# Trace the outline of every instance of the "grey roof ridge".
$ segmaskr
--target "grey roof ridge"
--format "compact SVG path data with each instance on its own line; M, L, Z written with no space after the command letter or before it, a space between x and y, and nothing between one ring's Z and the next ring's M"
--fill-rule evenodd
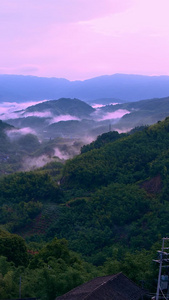
M121 272L118 273L111 276L114 278L111 278L108 280L102 283L97 287L89 294L84 298L82 299L85 300L86 299L94 293L95 291L100 289L103 285L107 283L113 279L117 277L121 274L123 273ZM107 275L110 276L112 275ZM126 277L125 274L124 276Z
M104 276L106 280L106 277L111 277L111 278L104 282L104 284L110 280L111 280L112 277L115 277L121 273L123 272L121 272L116 274L111 275L99 276L92 279L86 282L81 285L76 287L69 291L65 294L57 297L56 299L60 299L58 298L66 296L69 294L71 293L69 292L73 292L77 290L82 286L84 286L88 285L88 283L92 282L92 281L97 279L98 278L104 278ZM98 290L96 289L102 285L103 284L101 284L94 289L94 290ZM87 299L85 295L85 298L80 299L82 300ZM91 294L89 295L91 295L93 291L89 293Z
M89 296L91 296L95 291L100 289L102 286L110 281L115 279L116 278L120 275L122 275L133 284L139 288L145 293L147 291L145 290L144 289L140 287L134 282L124 274L122 272L122 271L120 272L111 276L113 277L108 280L104 282L94 289L91 293L86 296L81 300L87 300ZM122 296L124 299L124 300L127 299ZM117 292L118 294L120 293L118 292ZM107 275L110 276L112 275ZM106 275L105 277L107 277Z

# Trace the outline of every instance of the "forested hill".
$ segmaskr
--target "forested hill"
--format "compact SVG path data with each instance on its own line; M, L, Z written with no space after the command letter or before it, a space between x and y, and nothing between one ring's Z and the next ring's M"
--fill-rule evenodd
M143 131L135 133L134 135L119 136L118 140L104 145L99 149L94 149L76 157L67 163L65 167L63 180L64 184L70 187L78 185L79 186L90 189L104 186L113 182L120 183L129 184L155 176L160 173L162 175L168 164L169 150L169 118L164 119L166 120L145 128Z
M143 100L139 101L113 105L108 105L99 109L103 112L101 113L107 113L114 112L121 109L129 112L131 112L126 114L119 120L116 128L125 130L128 129L143 125L150 125L154 124L160 120L164 120L169 114L169 97L164 97L166 98L158 98Z
M79 117L85 117L90 115L90 114L96 110L91 107L91 106L84 102L78 99L60 98L62 99L46 101L29 107L26 109L24 113L36 112L51 112L52 114L56 116L59 115L63 115L68 114Z
M9 130L14 128L15 127L11 125L2 121L1 119L0 121L0 130L1 134L4 130Z
M169 117L165 120L135 133L136 134L125 134L108 133L109 137L106 140L106 134L98 138L99 146L96 141L88 151L68 161L65 165L61 181L61 188L64 192L66 204L65 208L62 208L62 213L52 229L48 231L49 237L54 232L60 237L64 237L69 240L72 248L77 250L98 263L103 262L107 252L107 248L113 245L121 244L134 249L144 248L148 249L163 236L169 236L169 220L166 212L169 207L169 187L168 183L169 179Z
M60 239L64 238L68 241L70 250L80 253L85 261L94 265L94 270L98 267L96 275L100 272L105 275L117 273L121 271L130 278L139 284L143 279L146 287L155 291L158 268L152 265L152 259L156 259L156 254L161 245L161 238L169 235L169 220L168 216L169 204L169 116L165 120L149 127L135 128L135 133L118 134L117 132L110 132L98 137L96 141L87 147L82 148L83 153L66 162L63 167L54 163L33 172L18 173L0 178L0 226L10 232L23 236L27 242L30 250L36 250L41 248L44 242L51 242L46 246L49 251L41 249L34 259L30 258L28 266L23 277L30 272L36 274L35 278L42 278L46 283L46 278L50 278L48 282L54 286L52 295L44 299L53 300L54 295L65 292L79 284L79 274L84 274L84 278L80 278L83 283L91 272L91 266L86 265L85 269L81 269L78 263L73 263L71 258L64 262L66 250L64 246L66 242ZM29 290L29 296L38 296L37 285L35 283L33 291ZM61 292L56 283L63 279L64 287ZM68 278L67 282L72 282L72 285L65 288L65 278ZM1 247L0 254L4 255L6 247ZM43 291L47 294L48 290L44 283ZM61 243L64 253L57 248ZM7 257L9 261L15 262L13 257ZM7 236L7 244L9 239L12 244L12 237ZM61 274L64 278L58 278L56 274ZM3 300L10 297L0 295ZM50 241L57 236L54 242ZM79 262L82 268L83 263ZM70 272L68 277L66 272Z

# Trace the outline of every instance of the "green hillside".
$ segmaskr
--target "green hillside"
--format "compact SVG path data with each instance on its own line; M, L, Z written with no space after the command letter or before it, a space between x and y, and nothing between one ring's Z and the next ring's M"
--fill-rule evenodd
M150 125L155 123L159 121L160 120L164 120L169 114L169 97L164 97L166 98L159 98L143 100L135 102L130 102L121 104L113 105L108 105L102 108L101 107L101 111L105 113L108 112L115 112L116 110L123 109L128 111L131 112L125 115L119 120L117 124L113 125L116 129L130 129L136 126L146 125Z
M132 135L125 136L112 143L109 143L99 149L94 149L89 152L76 157L71 161L66 164L63 179L66 185L72 187L77 185L82 187L91 189L106 185L115 182L127 184L136 182L148 178L153 173L156 160L160 159L161 155L167 156L169 144L169 134L168 130L169 126L169 118L166 118L166 120L144 129L142 132L138 132Z
M134 250L143 248L150 249L154 242L158 241L160 236L165 236L169 235L169 225L167 212L169 208L168 196L169 164L169 118L132 135L122 137L115 141L104 144L100 149L94 149L80 155L66 163L61 181L61 186L65 193L67 204L62 210L60 217L49 233L55 232L59 237L66 237L70 242L71 247L84 254L91 261L95 260L98 265L101 260L102 262L109 251L108 248L117 244ZM65 224L69 224L68 228ZM99 259L96 258L98 254Z
M0 280L1 284L0 289L0 299L19 299L21 294L22 299L29 299L54 300L56 297L65 293L71 289L100 274L93 266L85 262L75 253L69 250L67 241L65 239L59 240L56 238L49 243L26 245L24 240L20 237L16 235L10 234L0 229Z
M49 282L53 292L50 293L44 283L43 289L45 298L40 293L36 282L32 290L27 282L29 294L23 294L27 296L39 295L40 299L54 300L55 296L63 293L73 287L95 276L112 274L122 271L133 280L139 284L142 279L145 283L145 287L155 292L158 268L151 261L156 258L156 251L161 247L161 238L169 235L169 117L165 120L149 127L135 128L135 133L125 134L120 134L113 132L99 136L97 140L88 146L82 148L81 154L66 162L64 166L54 163L33 172L23 173L15 173L9 176L1 177L0 182L0 227L12 233L24 236L28 249L40 252L33 258L28 260L24 270L26 279L29 273L45 282L45 278L49 278ZM73 278L68 287L65 283L65 278ZM57 281L62 283L62 289L58 287ZM72 250L79 254L72 255ZM56 246L57 252L53 251ZM14 275L17 270L13 269ZM5 252L0 252L2 256ZM11 261L15 262L13 257Z

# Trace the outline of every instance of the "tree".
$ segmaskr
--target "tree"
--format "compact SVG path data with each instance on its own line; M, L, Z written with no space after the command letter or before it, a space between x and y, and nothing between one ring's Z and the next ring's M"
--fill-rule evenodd
M26 245L24 239L19 236L15 234L11 234L7 232L0 230L0 255L7 257L8 261L15 262L13 263L17 266L22 265L27 265L28 263L28 257Z

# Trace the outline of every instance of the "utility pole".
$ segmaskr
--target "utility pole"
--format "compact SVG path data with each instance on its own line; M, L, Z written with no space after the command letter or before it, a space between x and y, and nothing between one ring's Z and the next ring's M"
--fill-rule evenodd
M168 299L168 297L166 298L164 294L163 293L161 285L162 277L161 272L162 274L162 269L163 267L168 268L169 266L169 265L163 265L163 263L169 263L169 259L168 258L169 252L163 251L165 250L169 250L169 247L165 247L164 245L165 241L169 240L169 238L167 237L166 237L162 239L162 249L161 251L157 251L159 255L159 260L153 260L158 263L159 263L159 268L158 281L157 285L156 298L154 299L159 300L159 295L160 291L162 294L162 298L163 296L162 300L163 299ZM167 291L168 289L168 275L167 277ZM160 298L161 300L161 296Z
M21 277L20 275L19 286L19 299L21 299Z

